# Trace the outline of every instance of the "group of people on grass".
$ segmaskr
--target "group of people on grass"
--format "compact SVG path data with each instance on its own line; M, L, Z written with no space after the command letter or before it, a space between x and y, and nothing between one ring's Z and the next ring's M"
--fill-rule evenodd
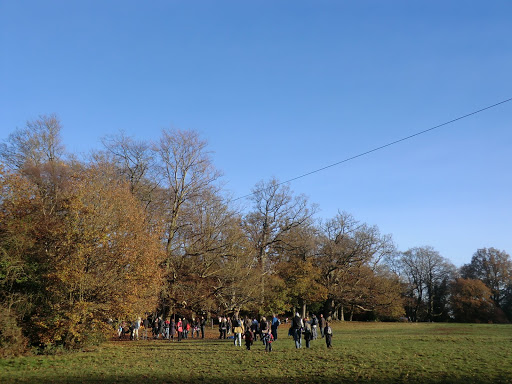
M278 317L274 314L272 319L269 321L263 316L259 322L257 319L250 320L247 316L243 319L238 316L233 317L233 319L222 317L219 318L219 339L225 339L227 334L233 331L234 346L242 346L242 339L244 339L247 350L249 350L253 344L259 337L265 347L266 352L272 352L272 342L277 339L277 329L281 323Z
M327 348L332 348L332 329L329 324L321 314L319 319L313 314L311 318L305 317L303 320L298 312L297 312L292 320L292 323L288 334L294 338L296 348L299 349L302 347L302 339L303 335L306 343L306 348L310 348L311 339L312 340L318 339L317 328L320 327L321 337L325 339Z
M206 320L204 317L198 318L193 318L191 321L184 317L180 318L176 321L172 318L162 319L162 317L148 318L143 320L139 317L136 321L129 323L124 321L119 324L118 331L119 338L123 338L123 334L129 334L131 340L139 340L139 332L140 330L142 340L147 340L151 337L154 339L167 339L173 341L176 339L180 341L184 339L188 339L189 335L193 338L195 337L204 339L205 333Z
M119 324L118 331L119 339L125 334L129 334L131 340L139 340L139 330L143 341L151 337L154 339L181 340L195 337L204 339L206 322L204 317L189 320L185 317L180 318L176 321L172 318L162 319L162 317L148 318L143 320L139 317L136 321L129 323L123 321ZM255 317L252 321L247 315L243 320L237 315L232 318L228 317L219 317L219 339L226 339L231 333L235 346L242 346L242 339L248 351L259 336L267 352L272 352L272 344L278 337L277 329L282 324L275 313L270 321L263 317L258 321ZM312 340L318 339L318 328L322 339L324 337L328 348L332 348L332 329L321 313L319 319L314 313L310 318L306 317L302 319L298 311L293 318L288 334L293 337L297 349L302 348L302 339L304 339L306 348L310 348Z

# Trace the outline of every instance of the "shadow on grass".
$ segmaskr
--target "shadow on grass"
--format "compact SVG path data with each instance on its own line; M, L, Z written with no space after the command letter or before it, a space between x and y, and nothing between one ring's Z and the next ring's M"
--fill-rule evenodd
M67 383L71 384L76 383L157 383L161 384L165 383L172 384L176 383L183 384L203 383L228 384L240 383L249 384L259 384L266 383L279 384L302 383L374 383L378 384L397 383L401 383L436 384L440 383L457 384L465 384L469 383L480 384L486 384L490 381L484 378L466 377L460 377L452 379L446 377L442 378L408 377L385 378L351 377L331 375L316 375L313 377L300 376L286 377L278 377L262 375L258 377L246 377L239 373L233 374L227 373L212 376L192 375L185 377L171 374L161 375L142 375L124 376L121 374L113 374L109 376L78 376L55 377L50 379L43 379L31 378L30 381L23 381L16 380L17 383L22 382L38 383L42 384L57 383ZM493 380L492 383L510 383L511 377L499 381Z

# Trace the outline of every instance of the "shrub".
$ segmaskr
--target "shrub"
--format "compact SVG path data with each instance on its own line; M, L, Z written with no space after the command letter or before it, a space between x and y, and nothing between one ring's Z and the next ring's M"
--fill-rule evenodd
M27 351L27 340L22 333L22 329L18 326L15 313L0 305L0 357L6 357L15 356L23 354Z

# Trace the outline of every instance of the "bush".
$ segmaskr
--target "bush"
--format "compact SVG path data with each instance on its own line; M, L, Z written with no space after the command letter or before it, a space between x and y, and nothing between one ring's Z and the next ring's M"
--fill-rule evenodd
M18 326L15 314L11 311L0 305L0 357L9 357L24 354L27 350L27 339L23 336L22 329Z

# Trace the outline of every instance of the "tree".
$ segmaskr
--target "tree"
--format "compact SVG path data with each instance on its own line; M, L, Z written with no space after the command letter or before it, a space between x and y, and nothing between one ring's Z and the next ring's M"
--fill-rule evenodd
M512 262L509 255L505 251L501 251L493 248L478 249L474 254L470 263L461 267L461 274L463 278L478 279L482 280L485 285L491 289L492 298L499 307L506 306L505 303L510 300L508 289L512 283ZM508 313L510 317L512 313Z
M491 298L491 291L480 279L471 279L457 278L451 285L451 289L450 304L454 320L458 322L474 322L478 323L499 322L506 320L504 314L495 304Z
M70 176L66 183L61 183L60 192L52 202L54 209L50 211L45 210L46 202L37 185L28 178L15 173L2 175L0 242L2 272L11 276L1 288L1 299L18 314L32 343L38 345L60 344L70 348L86 344L108 329L106 319L134 317L154 307L155 289L158 285L159 244L158 239L145 225L141 208L123 181L115 178L109 169L78 168L69 170Z
M307 306L317 302L321 302L327 298L327 290L321 279L321 268L317 265L316 258L318 250L318 243L317 230L312 224L294 227L282 237L281 255L280 259L276 266L277 273L282 280L285 287L284 292L289 300L287 304L291 304L295 308L302 308L302 318L307 314Z
M258 262L260 277L260 303L262 307L270 295L264 290L269 278L273 273L273 265L282 253L282 248L284 244L284 237L293 229L307 224L316 210L316 206L309 206L307 199L304 195L293 196L288 185L279 183L275 178L266 183L260 181L255 187L251 196L253 204L253 210L246 215L243 222L243 226L255 252L255 256Z
M8 136L7 143L0 144L0 158L7 169L28 172L31 168L36 168L44 164L58 162L64 154L64 149L61 144L60 133L62 127L59 118L54 114L49 115L41 115L38 119L26 122L26 127L22 129L18 129L13 133Z
M117 135L107 136L101 140L107 152L94 154L95 160L99 163L105 162L114 164L123 178L129 183L130 191L142 201L147 209L155 198L154 194L158 186L155 173L155 154L149 143L143 141L139 141L127 136L122 132Z
M162 180L159 201L155 203L161 213L159 220L162 224L162 238L165 248L166 257L163 264L166 282L161 294L162 304L162 310L166 313L170 308L171 301L175 300L182 276L182 271L187 268L186 262L188 258L186 246L189 241L187 228L190 224L187 212L191 212L194 206L207 206L210 202L203 200L217 196L218 188L215 183L221 175L214 167L210 158L210 154L206 149L206 142L200 139L196 132L176 130L170 131L164 130L159 142L154 145L154 149L158 162L157 171Z
M368 289L372 278L382 258L394 252L395 248L390 236L381 234L377 227L359 223L351 214L339 212L334 218L325 222L322 226L320 238L320 254L318 262L322 269L323 280L329 293L324 310L326 316L332 316L337 308L343 317L344 306L349 306L353 310L356 306L369 310L361 305L362 292Z
M408 285L410 304L407 310L407 314L413 321L424 320L433 321L444 314L435 311L435 306L436 300L439 302L436 292L445 292L445 290L439 289L449 281L453 280L455 273L455 267L449 260L443 257L430 246L412 248L401 254L400 261L401 276L404 277Z

